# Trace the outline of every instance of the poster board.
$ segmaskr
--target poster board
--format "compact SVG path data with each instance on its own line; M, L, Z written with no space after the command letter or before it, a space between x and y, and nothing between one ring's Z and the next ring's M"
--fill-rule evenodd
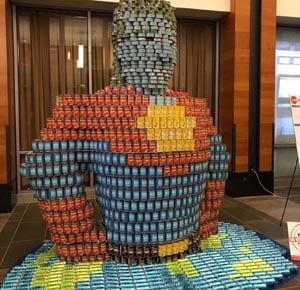
M291 259L295 261L300 261L300 222L287 222L288 229L289 243L290 250L291 254ZM291 95L289 96L292 114L292 117L296 142L298 161L300 161L300 95Z
M291 260L296 261L300 261L300 222L287 222L288 229L289 243L290 250Z
M290 102L293 122L294 130L295 135L297 152L298 160L300 163L300 95L291 95L289 96Z

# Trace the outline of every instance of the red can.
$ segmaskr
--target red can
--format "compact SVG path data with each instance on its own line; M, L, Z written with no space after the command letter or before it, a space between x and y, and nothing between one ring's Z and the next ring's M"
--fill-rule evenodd
M62 222L68 222L69 220L69 213L65 211L61 213L61 218Z
M40 139L43 140L47 140L47 131L45 128L41 130L40 133Z
M135 105L139 106L142 105L143 101L142 102L143 99L141 94L140 93L138 94L137 95L138 91L135 96Z
M132 148L133 152L141 152L141 145L139 141L133 141L132 144Z
M147 140L147 130L145 129L138 129L139 135L139 140L143 141Z
M56 126L56 128L64 128L64 119L59 117L60 118L56 118L55 120Z
M50 140L54 140L55 138L55 130L51 129L48 129L47 132L47 139Z
M140 106L139 109L139 116L144 116L144 117L148 115L148 108L145 106Z
M83 238L83 234L80 233L75 236L76 238L76 242L78 243L82 243L84 239Z
M70 256L73 257L77 256L77 250L75 245L71 245L69 246Z
M100 253L100 249L98 245L99 244L93 243L92 246L92 251L93 255L99 255Z
M120 118L114 118L113 123L113 127L116 128L122 128L122 119Z
M59 114L57 107L53 107L55 108L52 108L52 115L55 119L56 118L60 115Z
M135 158L133 154L128 154L127 158L127 162L128 166L132 166L135 165Z
M78 234L80 231L79 224L77 223L72 223L71 226L71 232L74 234Z
M90 98L90 105L95 106L97 106L98 101L97 100L97 95L93 94L95 95L91 95Z
M80 106L79 109L79 113L80 117L87 117L87 111L85 106Z
M119 96L117 95L113 95L112 98L112 105L114 106L118 106L120 103Z
M56 223L61 223L62 219L60 213L61 212L54 212L53 215L53 221Z
M69 210L73 210L75 207L75 203L73 198L68 198L67 201L67 209Z
M92 129L93 127L93 120L92 119L88 117L86 120L87 124L87 128Z
M133 106L132 109L132 116L135 117L136 117L140 116L140 107L138 106Z
M90 233L90 241L95 242L99 241L98 240L98 234L96 230L92 230Z
M62 107L58 107L57 110L58 116L64 118L62 117L66 117L65 116L64 108Z
M134 160L135 158L135 165L138 166L142 166L143 162L143 158L141 154L136 154Z
M117 116L121 118L125 116L124 107L120 106L118 106L117 109Z
M73 116L72 121L72 128L74 129L78 129L79 127L79 119L78 118L74 118Z
M151 165L154 166L158 166L159 164L159 155L157 154L151 154Z
M56 233L60 234L60 235L64 233L65 233L64 228L62 224L57 224L56 227Z
M159 156L160 165L166 165L167 163L167 158L165 153L160 153Z
M106 119L107 127L108 128L113 128L114 126L114 118L109 117L109 118Z
M139 131L137 129L133 129L132 131L131 129L131 136L132 140L136 141L140 140L139 135Z
M109 113L110 117L117 117L117 107L113 106L112 105L109 109Z
M91 140L97 140L97 134L96 130L91 130Z
M116 141L112 141L110 145L111 151L114 152L118 152L118 148L117 143ZM105 135L104 138L105 140Z
M133 95L128 95L127 99L127 103L129 106L133 106L135 103L135 96Z
M106 123L106 119L104 118L100 118L99 121L99 126L101 129L105 129L107 127Z
M117 143L117 152L126 152L127 149L125 145L126 140L125 142L122 140L118 140L116 141ZM131 150L130 146L128 149L128 150ZM130 152L132 151L128 151Z
M82 100L82 105L88 106L89 104L90 106L90 96L86 94L85 94L81 96Z
M112 95L109 93L105 95L105 105L107 106L111 106L112 104Z
M104 106L105 104L105 99L104 95L98 95L98 100L97 98L98 106Z
M78 244L80 245L77 245L77 252L79 256L83 256L85 253L84 246L82 244Z
M85 246L85 253L88 257L89 256L92 254L92 247L90 243L87 243Z
M86 136L85 132L87 131L83 130L80 129L78 134L78 138L79 140L83 140L87 139L85 138Z
M69 106L65 106L64 109L64 116L67 117L72 117L72 108Z
M131 128L136 128L136 119L133 117L132 117L128 119L128 127Z
M95 115L94 107L90 106L88 106L87 109L87 116L90 117L94 117Z
M82 104L82 100L81 95L75 95L74 100L74 104L77 106L81 106Z
M121 94L120 97L120 105L122 106L127 105L127 95L125 94Z
M66 140L70 140L71 134L70 133L70 129L63 129L63 139Z
M148 152L149 151L148 142L149 141L140 141L140 151L143 152Z
M92 138L91 134L91 130L89 128L87 131L86 129L85 136L86 140L91 140L91 136Z
M132 110L130 106L125 106L124 109L124 116L127 117L131 117L132 115Z
M102 116L102 112L101 107L97 107L99 106L95 107L95 117L101 117Z
M165 166L164 169L164 175L166 176L170 176L171 174L171 167L169 166Z
M151 165L151 161L150 154L144 154L143 157L143 166L150 166Z
M90 234L89 232L85 232L83 235L83 238L84 242L90 242L91 241Z
M99 140L103 140L103 135L104 137L103 132L101 129L97 129L96 134L96 139Z
M174 164L174 154L172 153L167 153L167 162L165 162L169 165Z

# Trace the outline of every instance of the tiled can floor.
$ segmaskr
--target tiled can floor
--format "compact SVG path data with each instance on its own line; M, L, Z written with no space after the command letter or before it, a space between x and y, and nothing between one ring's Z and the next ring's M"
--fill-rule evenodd
M0 233L0 280L2 281L11 267L21 258L28 253L40 246L45 239L49 238L45 228L45 224L42 220L37 204L18 204L10 215L7 222ZM287 237L287 231L285 222L280 228L278 219L269 215L267 210L260 209L258 210L250 206L243 200L242 202L227 196L223 199L223 204L221 212L220 221L228 222L244 226L245 228L252 229L269 237L287 247L288 240ZM298 276L278 289L300 289L300 274ZM287 212L291 212L294 204L290 203ZM255 197L258 200L265 197ZM265 208L270 208L267 203Z

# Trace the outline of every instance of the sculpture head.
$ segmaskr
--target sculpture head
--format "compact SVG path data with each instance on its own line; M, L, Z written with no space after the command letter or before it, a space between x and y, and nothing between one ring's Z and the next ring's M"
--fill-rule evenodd
M137 90L141 90L146 95L154 96L161 95L167 90L168 82L173 73L174 68L176 61L176 19L173 9L168 2L161 0L121 0L119 5L115 10L114 14L112 38L114 49L114 63L115 75L112 81L112 85L117 85L134 86Z

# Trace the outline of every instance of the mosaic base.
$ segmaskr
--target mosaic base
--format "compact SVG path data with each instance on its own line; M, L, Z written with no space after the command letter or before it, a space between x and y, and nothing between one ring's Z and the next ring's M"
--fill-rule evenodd
M166 289L214 289L218 290L225 289L264 289L275 288L294 276L298 271L298 267L286 258L287 250L268 238L262 237L252 230L245 230L242 226L226 223L219 223L219 233L201 243L202 252L190 255L176 261L149 265L128 266L127 264L118 264L114 262L97 262L75 263L70 264L60 261L54 243L46 240L43 245L33 253L27 255L23 261L11 269L4 281L1 289L33 289L37 290L64 289L109 289L113 290L120 289Z

